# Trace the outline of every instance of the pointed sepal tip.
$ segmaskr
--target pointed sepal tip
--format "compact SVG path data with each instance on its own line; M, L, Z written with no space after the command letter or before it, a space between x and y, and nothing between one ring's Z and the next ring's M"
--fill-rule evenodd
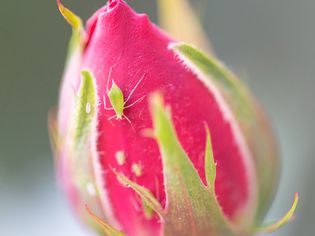
M224 216L219 205L214 192L209 194L209 191L203 183L195 167L181 145L176 132L174 125L172 121L171 110L169 106L165 106L162 94L155 93L150 96L150 106L155 138L159 146L162 158L165 187L167 201L166 202L163 230L164 235L205 235L211 233L215 235L223 235L227 236L234 235L234 230ZM204 165L209 168L208 179L211 185L210 189L214 190L215 171L212 170L215 166L212 151L210 135L210 130L207 136L207 156L208 162Z
M212 147L212 144L210 131L208 126L205 122L206 138L205 159L205 171L207 184L207 188L213 192L214 193L215 180L216 176L216 164L214 158Z
M62 0L57 0L57 2L58 8L60 12L67 22L72 26L73 30L79 31L83 30L83 24L81 18L78 16L73 12L69 9L64 6L61 1Z
M143 205L144 205L146 213L148 213L150 208L151 209L159 215L162 220L164 214L163 209L159 202L157 200L149 190L141 186L127 178L126 176L120 173L113 169L112 170L116 176L118 181L123 185L127 187L129 187L137 193L137 195L141 197Z
M126 235L122 232L116 229L109 224L105 221L100 218L96 215L94 213L86 204L85 207L86 211L90 217L91 217L93 221L99 225L106 235L111 236L124 236Z
M258 233L271 233L276 231L284 226L290 221L293 219L299 200L299 194L296 192L294 195L294 199L291 207L287 213L279 220L273 223L260 227L255 230L257 234Z

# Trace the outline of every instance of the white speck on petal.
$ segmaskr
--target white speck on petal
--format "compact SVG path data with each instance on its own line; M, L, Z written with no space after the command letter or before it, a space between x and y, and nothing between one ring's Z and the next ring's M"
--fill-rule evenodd
M92 196L96 196L97 194L95 187L93 183L89 182L88 184L87 182L86 189L89 195L90 194Z
M132 166L132 172L138 177L140 177L142 174L142 166L139 164L134 163Z
M125 155L123 151L117 151L116 154L116 159L117 163L121 166L125 164Z
M86 104L86 112L88 115L91 111L91 106L89 102Z

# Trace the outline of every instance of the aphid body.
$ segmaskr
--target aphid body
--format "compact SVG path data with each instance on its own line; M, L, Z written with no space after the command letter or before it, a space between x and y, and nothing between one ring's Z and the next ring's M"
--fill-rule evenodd
M107 94L109 98L110 103L116 115L117 120L118 119L122 119L124 114L123 114L125 106L124 96L121 90L116 84L113 79L112 81L112 85L111 89L107 92Z
M107 96L108 96L111 107L107 107L106 104L106 99L105 95L103 98L104 102L104 109L107 110L114 110L115 114L107 119L109 120L115 118L118 120L122 120L124 117L130 124L131 122L128 117L124 114L124 110L131 107L137 103L143 100L145 96L142 97L138 99L134 102L128 105L127 104L127 103L138 86L145 76L145 74L142 76L130 93L126 100L122 91L117 85L114 80L113 78L112 81L112 85L110 89L109 88L109 82L111 75L112 71L112 67L111 67L109 72L106 91Z

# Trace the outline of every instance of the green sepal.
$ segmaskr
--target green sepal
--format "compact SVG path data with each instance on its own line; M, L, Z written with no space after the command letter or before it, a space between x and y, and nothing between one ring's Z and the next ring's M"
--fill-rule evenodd
M81 81L80 86L75 96L74 110L72 115L73 119L70 123L71 125L70 131L71 137L66 138L72 141L69 146L70 151L69 156L69 165L71 169L72 178L78 192L78 204L83 208L84 204L86 204L97 214L103 218L107 219L107 212L103 209L102 198L104 195L102 183L99 182L98 178L100 170L98 168L98 154L96 150L97 140L97 115L98 105L96 81L91 72L87 69L81 71ZM99 224L95 224L95 222L88 221L87 223L97 230L102 231ZM85 211L81 210L81 214L85 214Z
M76 100L75 124L74 131L74 141L76 148L80 147L83 144L87 142L90 137L92 130L90 129L94 128L93 121L95 120L97 109L97 97L96 84L94 79L90 71L86 70L82 70L81 74L82 74L81 86L80 86Z
M213 192L214 192L215 181L216 175L216 165L213 154L211 138L209 127L205 123L206 135L206 139L205 158L205 174L207 182L207 186L210 191Z
M118 172L113 170L116 175L119 182L125 186L132 188L141 198L145 208L150 208L155 212L163 219L164 215L162 207L160 204L149 190L139 185L132 181L122 174ZM149 213L148 209L143 209L146 211L148 211L144 213Z
M83 24L81 18L74 13L63 5L61 2L61 0L57 0L58 8L60 12L67 22L72 26L73 30L75 30L79 31L83 29Z
M250 218L253 222L259 224L264 216L275 190L277 184L279 164L277 157L276 141L270 126L260 107L245 85L222 63L214 57L203 52L190 45L183 43L173 43L168 46L183 62L194 73L204 82L210 84L219 92L222 98L232 113L237 125L240 129L245 142L253 158L252 159L255 169L251 171L254 176L251 177L253 182L252 184L254 191L259 191L259 194L254 193L253 195L257 195L259 199L253 201L246 214L245 218ZM243 224L248 224L250 220L246 220ZM264 171L267 169L271 171L268 172Z
M148 203L146 199L142 198L141 205L142 203L142 207L144 214L144 216L147 218L145 219L151 220L154 214L154 211L150 205L150 203Z
M255 221L258 226L265 213L276 185L277 171L279 164L276 159L277 154L275 146L275 140L272 132L264 115L249 91L231 71L219 61L211 55L207 55L194 47L184 43L173 43L168 47L182 60L184 64L199 76L204 76L217 88L233 113L241 129L253 155L256 164L259 190L259 196L257 209L249 209L256 212L254 223ZM289 212L282 218L278 221L272 224L258 228L254 233L259 232L272 232L285 225L291 218L295 210L298 198L296 193L294 202ZM266 172L265 169L274 170ZM206 172L207 179L210 177Z
M180 235L208 235L223 236L235 235L234 230L224 217L213 191L209 193L208 189L202 182L199 175L188 157L181 146L176 135L175 129L172 124L170 110L169 108L164 108L162 96L158 94L151 95L150 104L152 117L153 119L154 133L160 149L163 165L164 181L166 193L166 204L163 228L163 236ZM209 134L207 140L208 158L207 165L214 165L213 160L210 154ZM214 189L214 181L215 175L208 173L209 181L211 185L209 189Z
M299 199L298 193L295 193L294 196L294 200L292 205L288 212L279 220L273 223L264 225L259 227L256 230L255 228L255 233L271 233L276 231L286 225L293 217L297 207Z
M87 204L85 207L87 212L94 222L99 225L103 232L104 233L108 236L124 236L126 235L122 232L116 229L104 220L103 220L92 212L88 207Z
M84 26L80 17L73 12L69 9L64 6L61 2L61 0L57 0L58 9L64 18L70 25L72 28L72 36L69 43L68 55L67 62L72 55L78 48L81 52L82 51L84 42L84 34L85 36L84 30Z

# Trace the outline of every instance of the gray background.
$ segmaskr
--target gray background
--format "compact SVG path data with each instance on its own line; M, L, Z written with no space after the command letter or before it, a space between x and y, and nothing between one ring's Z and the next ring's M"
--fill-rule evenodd
M282 154L282 172L280 185L276 199L267 219L274 219L282 215L288 208L291 203L294 190L300 192L301 200L297 215L297 220L272 235L283 236L291 235L312 236L315 216L315 206L311 200L315 198L314 173L315 161L314 157L315 149L315 106L314 102L315 74L315 0L194 0L194 5L199 11L206 29L211 39L218 56L239 74L257 96L269 114L277 133ZM25 1L9 0L0 0L0 181L0 235L14 236L27 235L56 235L60 236L77 235L90 235L77 224L55 182L52 158L48 139L46 122L48 109L56 104L60 77L62 73L67 43L70 35L70 29L59 14L54 0L29 0ZM98 0L67 0L63 1L85 19L105 2ZM152 20L156 21L154 0L129 0L138 11L148 11Z

